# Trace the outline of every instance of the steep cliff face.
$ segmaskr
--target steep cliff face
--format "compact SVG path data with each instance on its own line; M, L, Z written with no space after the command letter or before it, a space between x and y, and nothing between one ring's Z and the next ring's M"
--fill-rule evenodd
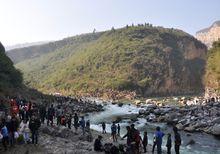
M209 48L212 46L213 42L218 40L220 37L220 21L215 21L217 22L213 23L211 27L207 28L204 29L197 32L196 34L196 38L202 42L207 45L208 49Z

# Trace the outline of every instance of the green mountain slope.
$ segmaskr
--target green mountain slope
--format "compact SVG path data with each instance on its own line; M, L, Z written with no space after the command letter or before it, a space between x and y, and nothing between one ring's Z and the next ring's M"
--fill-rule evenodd
M0 43L0 93L3 93L11 89L17 88L21 87L22 83L22 75L19 71L14 68L13 63L6 55L4 46Z
M47 43L46 44L33 46L21 48L15 49L8 51L7 50L7 55L11 58L14 63L16 63L29 59L39 57L42 55L52 52L58 49L62 49L62 47L67 46L75 46L84 42L90 41L97 38L102 33L96 33L98 34L90 35L82 35L74 37L67 38L60 41L58 41Z
M218 91L220 94L220 40L218 41L213 43L213 45L211 49L209 50L208 55L207 61L205 81L206 81L206 86L213 89Z
M39 49L35 51L39 56L29 59L32 56L14 61L21 61L15 65L24 72L24 77L27 84L40 90L46 92L61 92L65 94L69 94L78 93L82 94L89 93L99 93L103 94L108 91L134 91L143 96L153 95L188 94L193 94L202 92L204 88L202 82L205 63L206 47L201 43L188 34L182 31L173 29L166 29L161 27L143 26L139 26L129 27L98 33L84 35L80 35L75 37L69 38L69 42L65 45L58 46L45 52ZM38 45L38 48L43 47ZM20 53L24 50L21 49ZM55 43L59 44L59 41Z

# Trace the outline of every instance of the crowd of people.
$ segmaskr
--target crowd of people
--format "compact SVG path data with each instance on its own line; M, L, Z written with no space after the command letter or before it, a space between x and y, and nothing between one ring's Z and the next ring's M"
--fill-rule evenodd
M36 113L37 109L36 105L31 103L32 102L24 102L23 100L19 100L11 99L10 102L10 107L11 111L8 113L12 113L10 114L6 113L5 111L5 116L0 118L0 127L1 129L0 133L0 137L2 140L2 144L5 150L9 149L8 148L8 144L9 146L9 143L12 148L16 143L21 142L36 144L38 144L38 137L39 129L41 125L41 122ZM29 136L29 135L31 132L31 140Z
M127 138L126 146L126 150L119 145L119 147L113 146L112 147L114 152L110 152L110 153L114 153L119 154L117 153L124 154L138 154L142 152L142 148L144 153L148 152L147 151L148 141L148 135L147 131L144 132L143 137L141 137L140 132L136 129L134 124L131 124L131 126L126 126L127 132L121 139ZM160 127L156 127L156 130L154 134L152 153L154 153L155 149L156 146L157 148L157 154L162 154L162 144L163 138L165 134L161 131ZM175 153L178 154L180 153L181 137L176 126L173 127L174 137L174 145ZM111 133L113 142L117 142L117 136L120 136L120 124L116 125L114 121L111 127ZM97 151L105 151L105 147L102 142L103 137L100 134L96 140L95 139L94 146L94 150ZM167 141L166 145L167 149L167 154L171 154L172 142L171 134L169 132L167 135ZM102 123L103 134L104 133L106 133L105 129L106 127L105 123Z
M22 142L26 144L38 144L39 130L42 123L48 126L54 126L54 125L60 126L64 126L72 130L72 123L76 134L78 132L78 128L81 128L83 136L86 132L90 132L90 120L85 120L84 116L79 117L76 112L72 117L72 114L67 112L63 109L62 105L57 105L55 106L52 104L48 106L41 104L41 105L28 101L17 99L10 99L10 112L6 112L5 116L0 118L0 138L5 151L9 146L12 147L18 142ZM145 131L142 138L140 132L136 129L134 124L126 127L127 132L121 139L126 138L126 150L120 145L119 147L113 146L113 150L116 154L118 149L119 153L131 154L137 154L141 153L142 149L146 154L148 143L148 133ZM157 153L160 154L162 153L162 141L165 134L160 130L160 127L157 127L154 136L154 141L152 151L153 152L155 151L155 147L157 147ZM113 142L118 142L118 138L120 138L120 134L121 128L120 124L113 122L111 126L111 134ZM174 147L176 154L179 154L179 150L181 143L181 138L177 128L173 126L174 137L175 141L174 142L175 146ZM100 134L94 143L94 151L104 151L105 148L102 142L103 137ZM167 149L167 153L171 154L172 142L171 134L167 134L167 143L166 145ZM106 135L106 122L101 123L102 129L102 133ZM56 125L54 122L56 119Z
M62 126L60 125L67 127L71 130L72 122L72 114L67 112L62 107L62 105L57 105L56 107L52 104L48 107L42 104L41 105L20 99L10 99L8 108L3 110L5 115L0 117L0 142L1 140L5 151L8 149L9 145L12 147L19 142L23 142L26 144L38 144L39 129L41 125L45 123L48 126L54 126L54 120L56 120L56 126ZM86 131L90 131L90 120L85 121L83 115L80 120L76 112L73 117L73 125L75 129L75 133L77 133L78 128L81 128L84 136Z

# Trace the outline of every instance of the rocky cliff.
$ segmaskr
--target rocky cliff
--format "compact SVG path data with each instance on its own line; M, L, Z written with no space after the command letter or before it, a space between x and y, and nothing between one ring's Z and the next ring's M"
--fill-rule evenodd
M220 21L217 21L213 23L212 26L211 26L208 28L206 28L197 32L196 34L196 38L202 42L207 45L208 49L209 48L211 47L213 42L218 40L220 37Z

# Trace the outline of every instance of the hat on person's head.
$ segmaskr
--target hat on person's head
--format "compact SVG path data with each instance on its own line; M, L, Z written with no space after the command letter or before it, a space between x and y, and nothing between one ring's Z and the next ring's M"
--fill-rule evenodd
M155 128L157 129L155 130L160 131L160 127L159 126Z

